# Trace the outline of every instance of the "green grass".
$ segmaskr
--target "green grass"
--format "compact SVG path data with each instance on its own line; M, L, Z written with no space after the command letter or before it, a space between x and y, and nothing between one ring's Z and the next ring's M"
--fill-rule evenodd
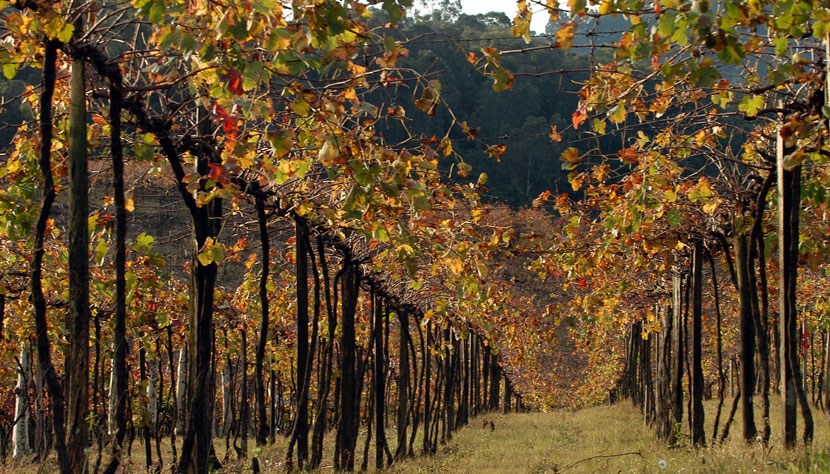
M639 410L627 403L591 408L573 412L559 411L549 413L487 414L477 418L454 434L452 441L441 447L434 457L421 456L401 461L385 472L402 473L731 473L830 472L830 426L825 416L814 407L816 434L812 453L804 448L788 451L781 448L780 435L779 399L773 399L771 419L773 433L770 445L765 448L756 443L746 444L740 440L741 427L739 415L733 423L729 440L723 445L695 450L689 446L688 429L685 420L679 447L669 448L655 440L654 430L643 423ZM259 456L263 472L282 472L284 468L285 440L280 437L277 444L263 448ZM24 461L11 462L0 469L0 473L38 472L38 467ZM133 456L126 472L143 472L143 446L137 442L133 445ZM250 472L250 461L239 461L232 453L222 472L231 473ZM711 439L716 402L709 400L706 404L706 439ZM331 437L327 440L322 472L332 472L333 441ZM362 462L365 430L361 430L356 467ZM224 457L225 441L217 439L214 444L220 457ZM386 433L394 450L396 435L392 428ZM756 399L756 419L760 420L760 400ZM369 451L371 470L374 466L374 447ZM53 472L55 466L50 462L41 472ZM167 451L165 471L169 469L170 456ZM728 411L731 399L724 404L724 412ZM251 455L254 442L249 440Z

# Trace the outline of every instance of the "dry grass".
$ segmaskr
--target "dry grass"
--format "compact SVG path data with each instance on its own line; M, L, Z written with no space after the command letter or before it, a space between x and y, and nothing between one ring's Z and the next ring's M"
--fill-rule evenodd
M437 455L430 457L417 457L400 462L385 472L402 473L695 473L805 472L816 473L830 472L830 427L824 415L815 409L816 435L812 453L803 448L790 451L782 449L780 441L779 400L773 399L772 419L773 436L769 447L764 448L757 444L747 445L740 440L741 427L739 418L733 423L730 438L724 445L695 450L688 446L688 429L685 425L680 447L668 448L654 440L654 430L643 424L638 410L625 403L570 412L485 415L472 421L470 425L458 431L451 442L440 448ZM280 439L276 445L266 447L259 452L263 472L282 472L285 449L284 439ZM5 466L0 466L0 473L55 472L54 462L39 467L30 462L10 462ZM241 461L232 453L222 472L233 473L250 472L250 461ZM133 458L125 472L143 472L143 446L137 442L133 445ZM711 401L706 404L707 438L711 439L716 404ZM331 472L332 451L326 450L322 472ZM225 455L224 440L216 439L215 446L220 459ZM363 457L363 438L358 443L358 467ZM165 472L169 472L170 452L165 452ZM386 434L394 446L395 434L393 430ZM370 468L374 467L374 448L370 452ZM333 442L330 438L325 445L332 450ZM485 424L483 420L492 421L494 429ZM250 454L254 454L252 439ZM724 411L730 407L728 399Z
M827 419L815 409L816 433L813 457L803 448L790 451L783 450L776 430L780 425L775 409L780 405L773 399L772 429L773 436L769 447L764 448L757 444L747 445L740 440L741 424L737 418L732 426L730 438L724 445L696 450L688 447L688 431L684 430L681 447L669 448L655 441L654 431L643 423L639 411L628 404L596 407L576 412L565 412L495 415L488 417L495 424L495 431L482 427L482 421L477 421L458 432L453 440L435 457L410 460L393 468L392 472L477 473L656 473L660 472L681 473L830 472L830 431ZM711 438L716 404L707 401L707 436Z

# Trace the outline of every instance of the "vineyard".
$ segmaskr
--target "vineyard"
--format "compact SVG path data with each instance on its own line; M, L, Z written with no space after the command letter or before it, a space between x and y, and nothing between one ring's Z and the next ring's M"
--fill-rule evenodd
M408 1L159 0L54 2L0 0L0 49L3 145L0 162L0 459L9 470L32 468L69 473L253 471L405 469L415 456L445 455L460 429L494 433L521 418L550 439L578 437L579 428L503 413L585 409L626 414L653 446L723 460L736 443L765 458L774 451L785 467L809 470L817 425L830 407L830 223L830 104L830 10L813 1L518 0L513 20L501 14L466 15L455 0L431 2L432 13L422 13ZM520 468L558 470L605 456L599 452ZM548 17L544 36L529 31L534 14ZM624 468L652 470L653 464L623 464Z

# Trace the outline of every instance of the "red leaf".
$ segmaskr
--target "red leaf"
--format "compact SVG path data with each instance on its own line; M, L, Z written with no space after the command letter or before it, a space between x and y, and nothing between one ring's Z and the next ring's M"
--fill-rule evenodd
M226 134L231 135L235 135L238 129L238 126L236 120L230 117L223 120L223 130Z
M241 73L236 69L232 67L226 67L223 72L220 72L219 77L221 81L225 82L230 92L235 95L242 95L244 92L242 85L242 80Z
M242 85L242 79L238 74L230 79L228 84L228 88L230 92L236 95L242 95L244 92Z
M214 181L218 181L221 176L222 176L224 169L221 164L213 163L208 163L210 170L208 178Z
M227 113L218 103L214 105L213 112L221 119L222 123L223 130L226 134L231 135L235 135L238 130L238 126L236 118Z

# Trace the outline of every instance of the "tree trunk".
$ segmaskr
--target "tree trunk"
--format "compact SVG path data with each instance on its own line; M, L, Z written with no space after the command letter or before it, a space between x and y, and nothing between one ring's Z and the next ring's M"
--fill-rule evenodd
M471 391L470 371L470 342L471 334L467 333L459 342L460 351L459 356L460 364L461 396L459 402L458 425L465 425L469 423L470 409L469 399Z
M356 357L355 313L357 305L359 283L357 267L350 262L346 261L343 275L342 290L343 294L342 299L341 353L341 371L339 396L340 400L340 422L338 426L337 436L340 449L339 457L335 459L335 469L349 471L354 471L356 438L357 438L356 428L358 419Z
M47 308L42 286L42 264L45 251L45 236L47 223L56 194L51 166L51 148L53 135L52 116L52 100L55 88L56 66L58 42L46 40L44 51L42 87L39 109L40 133L41 137L39 165L43 181L43 194L40 211L37 219L34 243L34 252L31 269L32 298L35 318L35 330L39 365L43 373L51 401L55 446L60 469L63 474L72 473L65 437L64 398L61 386L51 360L51 344L48 337Z
M328 333L324 349L322 367L318 368L318 414L313 426L310 469L318 469L322 461L324 435L326 430L329 407L329 399L333 369L335 331L337 326L336 309L336 290L332 292L328 267L323 239L317 238L317 248L325 295L328 329ZM319 279L315 269L315 280ZM315 284L319 286L319 281Z
M715 416L712 437L712 444L716 443L718 430L722 409L724 403L725 393L726 378L723 366L723 354L722 331L721 327L722 323L722 318L719 289L715 264L711 252L707 252L710 266L712 285L712 292L714 301L716 316L716 346L717 360L718 382L718 404ZM731 382L730 384L730 393L731 391Z
M703 251L703 244L700 240L694 242L692 261L692 344L691 377L692 385L691 389L692 401L690 414L692 429L692 442L695 447L706 446L704 426L703 398L704 382L702 364L702 297L703 275L702 269Z
M641 347L640 362L638 366L640 369L638 375L640 390L640 396L643 401L643 410L644 420L647 425L651 425L654 420L655 411L654 402L654 387L652 373L652 347L654 338L649 331L643 341ZM517 402L517 411L522 408Z
M452 347L452 351L447 350L444 354L444 406L443 415L444 429L441 435L442 441L449 442L452 438L452 433L455 429L455 404L453 398L453 394L455 387L455 361L458 351L455 339L455 332L449 325L444 331L444 348Z
M262 267L259 281L260 319L261 317L259 336L255 356L255 391L257 419L256 444L258 448L267 444L268 430L268 421L266 413L265 380L263 368L267 342L269 335L269 314L268 281L270 269L270 246L264 202L262 198L256 198L256 207L261 247L261 261Z
M425 400L424 405L424 431L422 448L425 454L431 453L430 425L432 413L431 410L431 394L432 350L431 346L432 344L432 321L427 321L426 338L422 337L422 354L424 361L422 365L424 366L424 386L423 391Z
M672 421L675 431L679 429L681 425L683 416L683 395L684 345L683 323L682 300L682 276L676 272L672 276L672 310L673 328L671 346L672 367L671 380L671 405Z
M751 302L757 340L757 347L759 358L759 382L762 401L762 417L761 440L765 446L769 441L771 435L770 420L770 382L769 331L768 310L765 268L763 234L763 216L765 211L767 196L774 180L774 173L770 173L765 180L756 198L755 213L750 237L747 261ZM756 276L755 265L757 260L762 282L760 286ZM759 290L762 294L763 302L759 302Z
M657 439L663 440L670 446L676 443L675 427L671 413L672 403L671 390L672 386L671 381L672 367L671 348L673 328L673 314L668 310L663 310L662 329L658 337L657 366L656 426Z
M826 415L830 416L830 330L825 333L824 343L825 347L824 348L824 375L822 389L823 387L824 410Z
M159 406L158 385L159 381L158 372L158 361L151 359L147 359L147 410L148 414L147 419L147 435L146 440L149 448L152 448L151 440L156 437L155 428L158 423L158 410Z
M241 366L240 370L241 378L240 403L240 419L239 434L241 438L241 445L240 458L244 459L247 458L248 444L249 407L248 396L247 358L247 331L243 329L241 332Z
M145 453L145 467L149 470L152 464L152 452L150 426L152 413L149 402L150 388L151 384L147 382L147 374L146 351L143 344L140 340L139 345L139 362L140 384L147 383L147 399L146 404L142 403L142 410L143 416L141 422L141 430L144 443ZM143 396L141 401L144 402ZM142 338L141 334L139 337Z
M223 414L221 434L226 437L232 429L234 417L234 412L232 400L233 388L232 383L231 360L229 354L226 358L226 363L221 372L222 394L222 402Z
M126 243L127 227L123 153L121 138L121 128L122 92L117 86L110 86L110 142L112 156L114 196L116 225L115 262L116 277L115 282L115 302L112 369L110 395L110 428L112 458L104 473L113 474L120 464L121 452L127 429L128 381L127 359L128 343L126 336Z
M488 392L489 394L489 411L498 411L499 407L499 390L501 373L500 372L500 368L498 364L498 357L490 350L490 359L489 364L490 370L489 383L490 387Z
M374 351L375 355L374 364L374 388L376 424L375 446L376 454L375 461L377 470L382 470L384 465L384 455L387 448L387 441L385 431L385 370L384 341L384 312L383 303L380 297L375 294L373 297L373 303L372 307L374 320L375 340Z
M212 455L212 432L213 412L212 391L213 384L212 353L213 330L212 326L214 293L217 271L216 262L204 266L194 254L191 302L192 307L191 314L188 369L189 400L187 414L186 433L182 448L182 455L178 472L199 473L208 471ZM197 251L202 248L207 241L206 237L201 243L197 240Z
M170 421L170 445L172 457L171 466L175 466L178 462L178 456L176 434L176 427L178 423L179 411L175 398L177 385L176 370L174 364L174 353L172 338L172 326L168 325L166 328L167 341L166 339L168 358L168 370L171 375L170 388L168 392L168 405L172 412L172 418Z
M270 401L270 428L269 439L271 444L276 443L276 433L278 428L280 416L279 412L281 404L278 404L277 399L281 397L277 392L277 374L273 367L273 362L271 362L270 367L269 387Z
M65 363L67 432L69 467L74 473L87 472L89 468L87 460L87 448L89 444L89 427L88 423L89 407L89 277L88 260L89 256L88 223L89 206L88 201L88 172L86 130L87 130L85 64L83 60L74 58L71 68L71 98L69 124L68 164L69 168L69 212L68 223L69 245L69 312L67 322L67 343Z
M309 335L308 331L309 315L308 266L307 236L308 232L305 222L296 217L295 222L295 260L297 319L297 336L296 369L297 374L296 415L292 432L292 437L287 458L289 464L293 455L291 450L296 442L297 452L297 469L303 470L308 459L308 389L306 372L310 370L309 361Z
M398 385L397 430L398 438L395 459L401 459L407 455L407 431L409 419L409 391L410 373L409 350L409 330L408 313L405 311L398 311L399 325L399 374Z
M187 415L187 370L188 352L185 346L179 352L176 374L177 380L176 393L177 423L175 428L177 436L185 434L185 427Z
M755 334L754 320L751 302L751 282L749 274L752 269L748 265L748 247L747 230L743 224L742 219L736 217L734 228L734 241L735 263L740 311L740 336L741 342L740 355L741 377L740 383L743 430L743 439L747 442L754 442L757 433L754 417L753 397L755 389Z
M784 415L783 436L785 446L789 448L794 447L796 436L796 403L800 403L805 424L803 439L806 445L812 441L813 433L812 415L804 391L801 378L798 353L800 340L797 328L796 288L798 273L798 258L801 167L796 165L791 171L784 167L784 141L779 131L777 142L777 154L779 209L780 292L779 297L780 311L781 353L781 380L783 385L782 398Z
M166 128L155 126L146 116L137 118L154 133L174 173L178 190L191 216L194 236L191 258L191 268L188 352L188 404L181 458L176 470L181 473L200 473L209 471L209 467L218 468L220 463L215 458L212 442L212 424L214 420L213 392L214 388L213 327L214 293L219 266L209 251L213 246L222 245L218 240L223 221L222 200L218 197L205 204L197 203L187 181L182 161L178 151ZM217 154L205 153L195 155L196 171L201 177L198 183L198 191L207 191L210 164L219 162L222 158ZM199 132L206 137L211 136L208 120L200 120Z
M24 341L21 345L18 372L18 380L15 389L15 416L13 422L12 438L13 444L13 458L17 459L31 454L32 450L29 441L29 418L30 414L29 405L29 385L28 381L31 370L30 345L28 341Z

